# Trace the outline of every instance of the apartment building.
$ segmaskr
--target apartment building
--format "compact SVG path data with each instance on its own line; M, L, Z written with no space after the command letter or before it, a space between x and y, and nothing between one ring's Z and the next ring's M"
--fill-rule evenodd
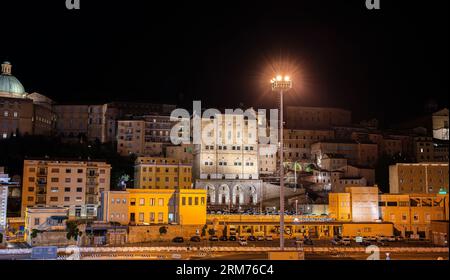
M390 193L439 193L441 192L448 193L449 187L449 174L448 163L422 162L420 163L398 163L389 167L389 177Z
M311 145L317 142L329 140L334 140L334 130L321 130L289 129L285 129L284 132L284 154L283 154L285 162L293 162L297 160L309 160L311 156Z
M37 159L37 160L24 160L22 200L22 216L24 215L27 207L38 206L46 206L65 207L69 208L69 216L77 218L92 218L96 216L100 196L101 192L110 190L110 176L111 166L105 162L97 161L78 161Z
M135 162L134 185L135 188L150 189L187 189L192 188L192 165L187 163L183 163L179 160L173 158L153 157L138 157Z

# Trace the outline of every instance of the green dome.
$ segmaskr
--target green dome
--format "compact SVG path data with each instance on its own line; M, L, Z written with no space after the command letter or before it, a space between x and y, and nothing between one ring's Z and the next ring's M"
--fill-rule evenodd
M9 62L4 62L2 65L2 73L0 76L0 92L2 96L6 96L10 95L12 97L25 97L26 94L23 86L19 80L11 74L11 66Z

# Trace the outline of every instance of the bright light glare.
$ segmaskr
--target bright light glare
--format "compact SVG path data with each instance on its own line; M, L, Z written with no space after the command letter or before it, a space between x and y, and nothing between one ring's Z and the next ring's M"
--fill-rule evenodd
M290 77L289 76L285 76L284 79L286 81L290 81Z
M280 75L279 74L276 78L277 81L281 81L282 80L282 76Z

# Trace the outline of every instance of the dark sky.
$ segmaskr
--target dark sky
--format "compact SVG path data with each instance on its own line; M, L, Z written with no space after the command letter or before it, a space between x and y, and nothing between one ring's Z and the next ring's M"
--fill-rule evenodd
M62 103L94 103L119 100L179 103L183 106L192 106L191 99L201 99L205 107L237 107L241 102L248 106L272 108L276 106L276 97L261 86L262 73L270 61L288 58L296 61L304 78L302 89L288 94L286 103L294 105L342 107L353 110L355 120L372 117L388 122L420 115L427 101L433 99L442 107L448 107L449 75L449 1L421 1L381 0L381 10L366 10L365 0L253 1L209 1L205 3L168 1L163 5L157 5L149 1L105 1L81 0L81 11L65 10L65 0L40 1L4 0L0 3L1 25L0 60L9 59L13 65L13 74L20 79L28 92L38 91Z

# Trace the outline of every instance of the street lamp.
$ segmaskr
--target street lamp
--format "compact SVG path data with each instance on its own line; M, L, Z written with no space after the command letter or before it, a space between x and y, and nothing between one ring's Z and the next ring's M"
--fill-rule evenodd
M285 209L284 204L284 183L283 146L283 92L288 90L292 88L292 82L289 76L285 75L286 76L277 75L271 82L272 91L279 92L280 96L280 126L279 130L280 144L280 213L280 250L284 250L284 213Z

